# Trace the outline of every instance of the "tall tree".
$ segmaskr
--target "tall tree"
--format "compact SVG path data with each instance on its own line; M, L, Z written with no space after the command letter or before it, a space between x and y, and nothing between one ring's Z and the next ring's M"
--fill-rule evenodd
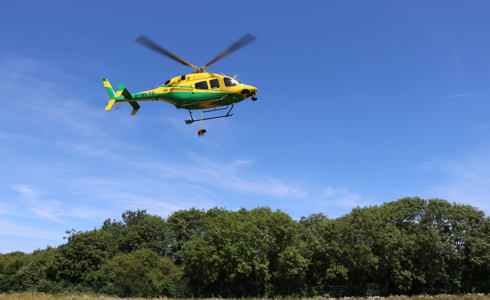
M184 259L184 253L187 247L188 242L205 233L204 229L206 220L206 214L203 210L199 210L195 208L192 208L187 210L180 210L175 212L167 218L167 222L169 230L170 240L169 242L170 246L169 254L177 264L181 264Z

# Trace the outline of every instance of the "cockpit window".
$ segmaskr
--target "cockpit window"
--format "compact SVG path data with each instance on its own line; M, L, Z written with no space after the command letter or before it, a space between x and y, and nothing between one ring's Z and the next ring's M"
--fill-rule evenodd
M207 81L203 81L195 83L195 88L198 89L208 89L208 85Z
M218 79L214 79L210 80L210 83L211 89L218 88L220 88L219 81Z
M170 82L170 80L167 80L164 84L164 85L168 85Z
M224 77L224 80L225 86L230 87L230 86L234 86L238 85L238 82L237 81L233 79L228 77Z

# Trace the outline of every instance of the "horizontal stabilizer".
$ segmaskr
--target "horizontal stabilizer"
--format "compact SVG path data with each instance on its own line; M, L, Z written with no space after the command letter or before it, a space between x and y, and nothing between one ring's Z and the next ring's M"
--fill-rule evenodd
M127 89L124 89L122 93L122 95L123 95L125 99L130 99L134 98L132 96Z
M132 111L131 115L135 115L139 109L140 107L140 105L136 102L129 102L132 107L133 107L133 111Z

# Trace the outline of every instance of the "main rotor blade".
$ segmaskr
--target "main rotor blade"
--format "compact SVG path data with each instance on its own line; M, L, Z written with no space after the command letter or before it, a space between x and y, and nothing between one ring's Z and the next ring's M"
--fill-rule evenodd
M150 48L155 51L165 55L181 63L182 64L189 66L195 70L199 70L199 68L182 59L155 43L149 39L142 35L137 36L134 40Z
M220 54L200 69L202 71L220 59L233 52L253 41L257 39L256 36L250 33L248 33L234 43Z

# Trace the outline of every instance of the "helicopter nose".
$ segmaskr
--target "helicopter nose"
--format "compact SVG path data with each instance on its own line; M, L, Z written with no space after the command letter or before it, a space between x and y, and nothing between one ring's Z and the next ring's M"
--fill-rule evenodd
M255 94L257 92L257 88L256 88L252 86L247 85L242 89L241 94L247 95L247 97L251 94Z
M247 94L253 94L257 93L258 89L255 87L251 86L247 86L245 90L247 91Z
M249 89L251 93L251 99L254 101L258 100L257 99L256 94L258 90L256 87L250 86L249 85Z

